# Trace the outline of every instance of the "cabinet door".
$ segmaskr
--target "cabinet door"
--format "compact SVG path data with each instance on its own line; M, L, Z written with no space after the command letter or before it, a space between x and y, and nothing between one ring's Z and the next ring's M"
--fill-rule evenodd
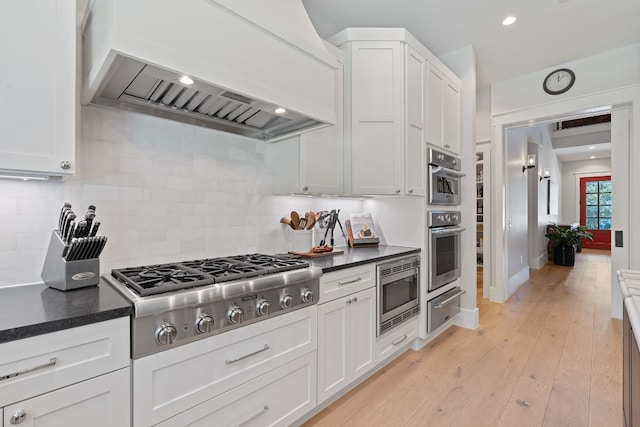
M351 302L348 306L348 322L349 327L348 344L349 370L351 375L350 382L358 378L369 371L375 364L375 357L374 352L375 348L376 296L376 288L371 288L356 294L350 298Z
M348 384L347 349L348 307L347 300L351 300L351 296L318 305L318 392L317 396L319 404L337 392Z
M0 143L0 170L21 173L41 173L57 175L68 175L74 173L75 155L75 110L76 100L75 91L76 63L76 2L64 0L5 0L0 3L0 38L6 41L2 46L3 62L0 72L0 125L2 136ZM68 161L70 166L67 170L60 166L62 161Z
M430 64L428 64L427 79L427 118L426 122L427 128L427 142L438 147L444 147L443 137L443 104L444 76L435 68Z
M444 148L455 153L459 153L460 143L460 89L453 83L447 80L445 80L443 87L443 148Z
M411 48L407 46L406 65L406 100L407 106L406 115L407 119L406 132L405 167L405 187L407 195L425 195L425 121L426 117L425 110L425 80L426 60Z
M4 408L4 425L19 424L24 427L42 426L47 427L84 427L88 425L95 427L123 427L130 426L130 382L129 367L85 381L8 406ZM18 422L14 419L23 414L23 420Z
M300 140L300 183L301 187L299 191L303 192L329 194L343 194L344 190L343 185L344 166L343 161L344 157L343 116L343 63L338 61L336 92L337 103L336 108L337 121L336 125L301 135Z
M399 42L352 42L351 47L351 70L349 83L351 88L350 120L351 132L351 188L353 194L401 194L402 190L403 112L402 98L403 82L402 70L403 62L403 48Z

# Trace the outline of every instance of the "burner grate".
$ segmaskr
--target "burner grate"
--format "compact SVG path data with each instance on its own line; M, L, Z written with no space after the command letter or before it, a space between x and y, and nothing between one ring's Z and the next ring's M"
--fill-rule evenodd
M268 255L256 253L257 254L241 255L230 257L227 258L240 261L260 266L266 268L270 274L280 272L309 267L308 263L295 256L287 254L277 255Z
M183 263L185 266L204 273L213 277L217 283L257 276L261 275L268 274L268 270L260 266L228 258L215 258L202 260L188 261Z
M154 265L112 270L112 276L123 282L142 296L146 296L205 285L213 284L214 280L198 271L187 268L179 264L163 264L161 265Z

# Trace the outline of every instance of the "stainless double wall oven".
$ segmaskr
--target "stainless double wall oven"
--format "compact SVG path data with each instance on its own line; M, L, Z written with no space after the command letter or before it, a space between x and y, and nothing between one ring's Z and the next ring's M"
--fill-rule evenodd
M460 277L461 269L461 235L465 228L460 226L461 222L461 216L460 211L431 211L427 213L428 233L427 231L429 266L428 279L428 292L431 292L454 281Z
M461 200L461 178L465 175L461 170L461 163L459 158L439 151L433 148L428 148L428 204L431 205L443 205L456 206L460 204Z

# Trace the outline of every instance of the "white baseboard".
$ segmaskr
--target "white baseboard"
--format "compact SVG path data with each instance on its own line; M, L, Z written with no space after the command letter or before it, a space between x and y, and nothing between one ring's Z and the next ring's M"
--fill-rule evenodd
M529 266L526 266L514 275L508 279L507 284L507 291L505 301L521 286L529 279Z
M477 307L473 309L466 309L462 308L456 319L454 324L458 326L470 329L477 329L479 325L479 310Z
M532 259L531 262L530 268L536 270L540 269L546 264L548 257L546 250L544 253Z

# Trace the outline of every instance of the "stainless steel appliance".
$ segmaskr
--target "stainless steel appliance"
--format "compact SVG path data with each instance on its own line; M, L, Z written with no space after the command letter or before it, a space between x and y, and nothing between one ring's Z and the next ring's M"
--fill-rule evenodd
M153 353L178 346L317 303L321 270L296 257L280 255L251 254L218 258L187 261L167 264L114 269L111 275L103 277L133 303L135 312L132 324L132 355L134 359Z
M379 336L405 321L417 315L420 311L419 298L419 268L420 262L418 256L413 256L377 265L377 274L378 328L377 335Z
M428 148L428 178L429 196L428 200L430 205L449 205L456 206L460 204L461 200L461 179L465 174L461 172L461 163L459 158L445 153L432 148Z
M427 213L428 235L429 282L428 287L428 292L433 291L455 280L460 277L461 269L461 233L466 229L460 226L461 220L461 216L460 211L431 211Z
M456 287L429 301L428 304L428 314L427 333L431 333L454 316L460 312L460 296L467 292L458 287Z

